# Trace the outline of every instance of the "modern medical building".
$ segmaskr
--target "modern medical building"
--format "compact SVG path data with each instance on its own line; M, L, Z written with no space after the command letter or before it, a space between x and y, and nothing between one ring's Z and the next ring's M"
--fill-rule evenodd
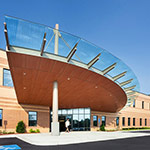
M101 124L104 124L106 129L119 129L124 128L150 126L150 96L140 93L139 92L139 83L135 75L127 65L119 59L105 50L79 37L60 31L58 24L53 28L23 20L7 16L5 16L4 30L6 42L6 50L0 49L0 130L15 131L17 123L22 120L25 124L27 132L31 129L40 129L41 132L52 132L53 135L59 135L59 131L65 131L65 121L68 117L71 123L70 130L75 131L89 131L98 130Z

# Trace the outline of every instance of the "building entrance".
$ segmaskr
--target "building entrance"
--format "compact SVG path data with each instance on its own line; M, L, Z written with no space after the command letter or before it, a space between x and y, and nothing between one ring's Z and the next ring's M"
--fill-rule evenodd
M72 130L73 124L73 119L72 115L59 115L60 131L61 132L62 132L66 130L65 123L68 118L69 120L71 125L69 127L70 130Z
M66 130L65 127L65 121L66 121L68 117L71 125L70 126L70 130L73 131L89 131L90 129L90 122L91 112L90 108L76 108L74 109L62 109L58 110L58 115L59 115L58 117L60 125L60 130L61 132ZM52 121L52 112L51 110L50 120Z

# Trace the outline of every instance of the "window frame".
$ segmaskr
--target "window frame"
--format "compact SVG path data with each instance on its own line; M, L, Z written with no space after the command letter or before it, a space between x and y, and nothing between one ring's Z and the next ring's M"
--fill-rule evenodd
M118 117L116 117L116 126L119 126L119 122L120 118Z
M142 101L142 109L144 109L144 101Z
M145 118L145 126L147 126L147 118Z
M101 119L102 120L102 124L105 126L106 126L106 116L102 116L102 118L104 117L105 118L105 122L103 121L103 119ZM103 122L104 122L104 123Z
M5 70L9 71L11 70L7 68L3 68L3 80L2 78L3 82L2 82L4 87L7 87L14 88L14 86L13 79L12 82L12 86L10 86L4 85L4 70ZM10 73L11 77L12 80L12 77L11 72Z
M135 108L136 99L135 101L134 99L133 104L133 108Z
M2 122L2 126L1 124L0 127L3 127L3 109L0 108L0 109L2 112L2 120L1 118Z
M30 127L37 127L38 119L38 112L36 111L28 111L28 125ZM35 126L31 126L29 123L30 122L29 117L29 112L36 112L36 125Z
M140 126L142 126L142 118L140 118Z
M133 126L135 126L136 122L135 124L136 119L134 117L133 120Z
M131 126L131 119L132 118L128 117L128 126Z
M125 117L122 117L122 126L125 126Z
M98 116L97 115L93 115L93 125L95 127L99 126L98 125ZM94 117L96 117L96 120L95 120L94 121ZM96 121L96 125L94 123Z

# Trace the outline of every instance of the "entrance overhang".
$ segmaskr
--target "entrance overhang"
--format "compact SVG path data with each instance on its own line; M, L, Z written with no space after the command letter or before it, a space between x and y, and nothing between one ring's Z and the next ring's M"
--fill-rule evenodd
M59 84L58 88L59 90L59 109L68 108L79 108L90 107L93 111L110 112L114 113L122 109L125 105L127 101L127 97L124 90L120 86L110 79L109 79L102 75L87 69L67 62L59 61L59 56L54 55L53 59L37 56L10 51L7 51L7 55L10 68L18 101L19 103L23 104L27 104L42 105L52 107L52 99L53 85L53 81L57 81Z

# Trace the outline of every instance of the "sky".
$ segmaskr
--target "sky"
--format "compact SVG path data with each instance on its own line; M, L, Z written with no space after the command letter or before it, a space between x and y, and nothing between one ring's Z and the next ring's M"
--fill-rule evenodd
M105 49L114 55L119 58L129 66L133 71L136 75L139 81L140 85L140 92L147 94L150 94L150 0L0 0L0 48L5 49L5 40L3 31L4 27L3 23L4 21L4 16L8 15L39 23L54 27L57 22L61 31L62 30L68 32L83 38Z

